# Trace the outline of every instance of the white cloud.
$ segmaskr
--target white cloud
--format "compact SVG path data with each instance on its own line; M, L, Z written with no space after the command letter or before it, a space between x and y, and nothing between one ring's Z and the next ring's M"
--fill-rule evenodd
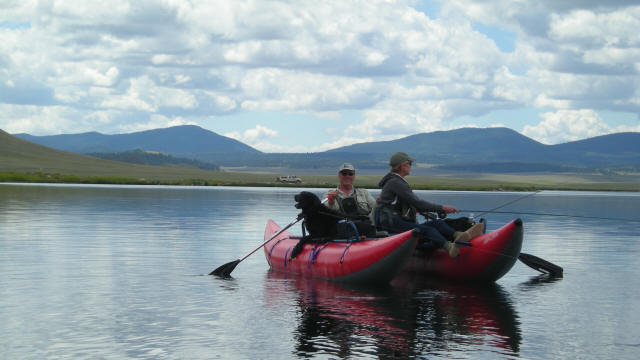
M339 109L363 107L370 104L378 98L380 90L373 87L373 80L366 78L355 79L321 74L299 73L272 68L268 69L259 69L248 71L246 75L242 80L240 86L248 97L242 104L242 108L254 111L267 110L285 110L328 111Z
M242 133L236 131L227 133L223 135L237 140L247 144L259 150L267 152L282 148L268 142L267 139L277 137L279 132L261 125L256 125L254 128L246 130Z
M206 91L205 93L215 105L215 107L223 112L227 112L236 109L238 105L234 99L228 96L217 94L212 92Z
M78 114L70 108L54 106L48 107L40 107L32 105L22 105L0 104L0 112L4 115L2 120L0 120L0 128L9 133L29 133L34 135L47 134L58 134L60 129L70 129L73 124L68 118ZM9 121L4 119L11 119Z
M317 152L324 151L354 144L375 141L381 141L381 139L376 137L355 138L355 137L344 136L334 141L321 144L311 150Z
M542 123L527 129L543 138L558 139L550 127L552 114L575 114L569 133L579 136L618 129L602 118L591 132L577 126L593 116L584 115L582 108L640 113L640 39L635 32L640 26L640 7L633 1L521 1L501 0L485 1L459 0L441 1L442 13L434 19L412 8L412 0L296 1L215 0L188 2L177 0L103 1L4 1L0 16L0 24L0 103L14 111L0 115L0 127L57 133L76 128L108 132L175 123L198 123L202 119L245 112L310 114L323 121L328 113L334 120L346 112L357 112L362 122L348 126L349 136L318 137L318 143L300 145L307 150L374 138L380 140L427 131L448 129L456 119L484 115L501 109L536 108L547 112ZM275 124L255 124L254 133L235 134L265 148L283 149L268 142L270 129L282 135ZM479 23L513 35L513 51L504 53L493 38L477 29Z
M528 103L533 96L532 90L529 86L529 81L526 77L513 74L509 69L505 66L494 74L494 85L490 95L497 99L503 100L516 103Z
M572 44L579 44L583 46L594 47L608 46L621 47L635 46L640 45L640 39L638 38L636 29L640 28L640 5L603 13L597 13L592 10L574 10L567 14L552 14L550 21L550 25L549 34L552 39L560 42Z
M365 119L362 123L350 126L346 129L346 133L351 134L358 133L363 135L367 138L374 136L381 140L388 140L417 133L433 131L440 128L444 119L448 117L449 113L448 105L444 101L422 102L413 101L411 102L393 102L389 101L378 107L364 112Z
M254 142L266 138L277 136L277 131L268 128L260 125L257 125L255 128L246 130L243 135L243 139L249 142Z
M0 119L0 128L9 133L28 133L34 135L49 135L74 133L78 133L90 131L104 131L108 132L111 127L116 121L120 114L109 111L97 111L89 113L80 112L70 107L64 106L53 106L41 107L33 105L22 105L0 104L0 111L5 117Z
M162 107L174 107L186 109L190 109L195 108L198 104L195 95L187 91L180 89L158 86L147 75L140 78L130 79L130 84L125 94L118 96L114 96L101 103L102 108L114 108L122 110L135 110L153 113L157 112Z
M600 116L594 111L590 109L582 109L578 110L560 110L556 112L550 112L540 115L544 120L534 126L524 126L523 134L545 144L555 144L578 140L604 134L611 132L611 129L605 124Z
M150 116L148 120L144 122L128 122L120 123L117 127L119 133L128 133L149 130L153 129L170 127L184 125L197 125L193 121L187 120L180 117L171 118L166 116L160 115L155 114Z

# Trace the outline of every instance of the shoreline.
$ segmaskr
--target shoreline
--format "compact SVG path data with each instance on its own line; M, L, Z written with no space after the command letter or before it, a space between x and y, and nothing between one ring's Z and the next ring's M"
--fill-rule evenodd
M336 186L337 180L334 175L324 175L308 176L310 179L299 184L288 184L275 181L275 176L267 178L262 174L241 173L241 177L210 176L210 178L184 178L178 179L158 178L152 179L121 176L84 176L42 173L0 172L0 183L79 184L184 186L223 186L246 187L280 187L303 188L332 188ZM416 190L478 191L528 191L551 190L576 191L640 192L640 182L625 182L563 181L555 179L540 181L540 177L530 176L523 176L512 179L495 179L501 176L482 176L474 178L452 178L417 176L409 176L408 180L412 188ZM356 182L356 186L372 189L377 188L377 181L381 176L363 175ZM225 175L230 173L219 173Z

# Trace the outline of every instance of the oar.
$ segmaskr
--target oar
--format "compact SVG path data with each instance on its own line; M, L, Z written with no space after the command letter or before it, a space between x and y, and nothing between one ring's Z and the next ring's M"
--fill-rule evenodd
M520 252L518 259L528 266L540 272L548 274L553 277L563 277L563 268L559 266L538 257L525 253Z
M222 277L228 278L237 265L244 260L261 248L263 247L270 241L304 218L304 213L302 212L297 215L296 219L283 228L272 236L258 247L246 255L242 258L225 264L213 270L209 275L214 275ZM328 199L324 199L321 203L322 205L328 202Z
M240 259L224 264L217 268L212 271L209 275L215 275L221 277L228 278L237 265L244 260L261 248L274 238L276 237L298 222L303 218L303 213L299 213L295 220L290 223L272 236L262 244L258 247Z

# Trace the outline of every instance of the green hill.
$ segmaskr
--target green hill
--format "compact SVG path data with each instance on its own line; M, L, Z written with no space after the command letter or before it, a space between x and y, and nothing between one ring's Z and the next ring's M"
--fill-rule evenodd
M31 174L36 177L24 179L17 177L15 181L39 181L38 176L45 177L43 181L49 179L53 181L68 181L59 177L67 176L85 178L91 178L89 182L127 183L136 182L144 183L167 182L189 179L201 179L202 183L215 184L223 184L228 182L243 183L243 174L233 174L202 170L194 167L174 166L154 166L133 164L100 159L95 157L57 150L20 139L0 130L0 173L4 174L4 180L9 182L13 179L7 174ZM273 175L264 175L264 181L272 181ZM70 179L70 182L81 182ZM198 181L185 183L200 183Z

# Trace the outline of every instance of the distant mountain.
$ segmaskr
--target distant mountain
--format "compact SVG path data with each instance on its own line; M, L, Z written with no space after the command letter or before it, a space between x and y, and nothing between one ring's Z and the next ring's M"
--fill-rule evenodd
M352 154L372 154L372 158L381 155L387 156L397 151L404 151L424 163L448 165L452 164L481 163L509 163L512 168L514 163L547 164L577 166L589 166L640 165L640 133L617 133L578 141L555 145L547 145L540 143L507 128L462 128L454 130L419 134L391 141L355 144L328 151L333 153Z
M387 155L397 151L403 151L419 157L435 158L433 162L447 161L457 159L476 158L480 157L487 160L503 159L514 156L513 151L515 149L522 153L528 153L532 151L539 151L546 146L507 128L461 128L455 130L416 134L403 138L390 141L362 143L343 147L328 151L329 152L358 153L383 154Z
M189 157L194 154L238 153L243 154L257 154L261 152L238 141L192 125L186 125L125 134L106 135L95 132L46 136L34 136L27 134L14 134L19 138L57 149L78 153L98 153L121 152L140 149L178 156L185 155Z
M507 128L467 128L418 134L390 141L372 142L356 144L318 153L263 153L242 143L195 126L180 126L129 134L109 135L94 133L34 137L26 134L17 134L21 138L59 149L81 153L118 152L141 149L228 167L265 167L299 169L320 169L335 168L340 162L351 161L360 169L386 169L389 157L393 152L403 151L418 159L419 163L450 171L487 172L590 172L591 168L610 169L628 169L631 173L640 169L640 133L622 133L606 135L557 145L545 145Z
M104 159L129 163L150 165L157 166L178 166L193 167L205 170L215 171L219 170L219 166L213 164L207 163L192 159L176 157L160 153L136 149L136 150L114 153L90 153L88 155Z
M595 166L628 165L633 164L640 165L640 133L625 132L600 136L592 138L560 144L554 145L552 147L555 158L549 160L556 162L560 161L565 162L572 162L576 159L580 159L582 163Z

